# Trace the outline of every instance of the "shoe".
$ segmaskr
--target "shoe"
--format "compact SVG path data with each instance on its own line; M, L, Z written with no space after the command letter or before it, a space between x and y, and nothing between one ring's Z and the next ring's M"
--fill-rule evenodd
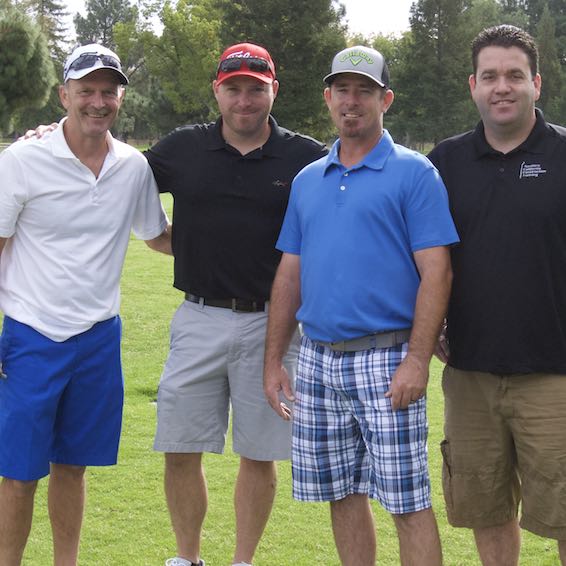
M252 564L243 562L239 562L241 563L235 563L231 565L233 566L252 566Z
M198 563L194 563L188 560L177 557L166 559L165 566L205 566L205 562L200 559Z

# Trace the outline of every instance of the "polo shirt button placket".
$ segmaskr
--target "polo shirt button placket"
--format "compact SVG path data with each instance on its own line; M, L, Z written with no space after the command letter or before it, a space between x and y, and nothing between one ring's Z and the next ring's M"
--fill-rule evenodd
M340 206L344 204L345 202L345 194L347 187L344 179L341 179L341 182L339 186L339 192L338 192L336 204ZM348 177L348 172L344 172L346 173L343 173L342 177Z
M91 185L90 193L91 199L92 204L98 204L99 198L99 191L98 184L99 183L95 182Z

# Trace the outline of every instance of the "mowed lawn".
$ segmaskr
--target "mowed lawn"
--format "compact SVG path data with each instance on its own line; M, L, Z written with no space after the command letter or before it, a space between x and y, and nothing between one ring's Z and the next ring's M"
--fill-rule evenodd
M172 287L172 259L152 252L142 242L132 239L122 279L122 315L124 326L123 356L126 390L123 433L118 467L89 469L87 505L83 527L80 560L81 566L163 566L165 559L175 554L175 544L164 499L162 483L163 457L152 450L156 417L155 400L158 381L168 349L168 330L172 314L184 296ZM300 504L292 500L290 464L279 463L279 482L278 493L272 516L256 555L255 566L338 566L339 562L334 548L327 504ZM232 489L239 462L228 441L225 455L205 455L210 503L204 528L202 554L208 566L228 566L231 562L234 539L234 517L232 505ZM443 403L440 384L441 366L436 360L432 362L428 402L430 426L429 449L434 501L440 528L446 566L470 566L479 564L469 531L448 527L443 507L439 443L442 438ZM51 536L46 507L46 480L40 483L36 500L34 521L24 560L25 566L48 566L51 562ZM378 542L378 565L399 565L397 541L392 521L378 505L374 504ZM525 533L521 565L536 566L551 566L559 564L555 543ZM170 209L170 200L165 198L166 207Z

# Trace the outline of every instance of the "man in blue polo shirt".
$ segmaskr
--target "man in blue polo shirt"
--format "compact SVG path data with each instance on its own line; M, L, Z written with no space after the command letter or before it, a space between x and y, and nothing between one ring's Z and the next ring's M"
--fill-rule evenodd
M284 252L273 286L266 345L264 387L271 406L285 420L292 416L279 394L295 400L293 435L293 489L296 500L329 501L336 546L343 565L360 566L375 565L375 532L368 496L376 499L393 515L399 538L402 564L440 565L442 559L437 527L431 505L426 449L427 425L425 396L429 363L443 319L451 285L451 271L448 245L459 241L449 213L445 188L433 166L421 155L395 144L383 126L383 115L393 102L387 67L381 53L365 47L351 47L335 55L324 96L340 136L329 155L304 168L294 180L289 205L277 247ZM298 319L302 322L305 335L301 345L295 399L282 361Z

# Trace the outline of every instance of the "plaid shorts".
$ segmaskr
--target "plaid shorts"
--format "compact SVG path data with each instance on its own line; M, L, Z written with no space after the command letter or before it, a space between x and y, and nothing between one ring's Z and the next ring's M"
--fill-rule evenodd
M430 488L427 459L427 439L426 398L421 399L404 410L392 411L390 399L385 397L395 370L407 353L407 344L381 349L374 349L357 352L336 352L303 337L298 364L293 424L292 465L294 499L306 501L336 501L352 494L366 494L379 501L388 512L398 514L420 511L431 507Z

